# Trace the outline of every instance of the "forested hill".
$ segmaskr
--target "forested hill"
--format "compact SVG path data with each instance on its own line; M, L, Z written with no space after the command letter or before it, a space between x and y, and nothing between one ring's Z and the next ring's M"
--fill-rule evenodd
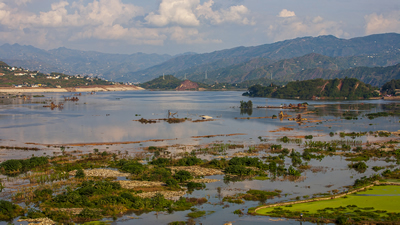
M380 34L363 37L348 39L341 39L330 35L326 36L298 38L264 45L248 47L240 47L222 50L209 53L181 56L173 58L165 62L147 69L131 73L123 78L128 79L140 77L149 80L163 73L171 74L180 77L187 73L190 75L190 71L201 74L203 78L206 71L215 70L242 63L248 62L254 58L261 58L275 61L285 59L302 56L311 53L315 53L331 57L340 57L363 56L363 60L370 59L372 64L377 63L386 63L383 65L375 64L381 66L385 66L389 63L393 63L392 59L397 59L400 47L400 34L391 33L387 34ZM210 78L222 73L216 72L207 76ZM359 66L355 61L352 66ZM376 61L372 58L367 56L377 57ZM218 82L226 82L226 80ZM399 64L399 61L394 62ZM189 75L188 78L192 79ZM194 79L198 81L202 80Z
M400 95L400 79L396 80L392 80L384 84L381 89L381 92L388 95Z
M343 70L360 67L373 67L377 65L392 65L391 62L396 61L400 62L400 51L399 54L395 54L390 57L374 55L373 57L365 56L330 57L315 53L311 53L303 56L276 61L263 58L254 58L246 62L212 70L207 70L208 79L204 80L206 68L214 68L216 63L203 65L177 72L175 76L180 78L187 74L188 79L209 83L217 82L236 83L263 78L269 79L273 76L273 79L285 82L296 80L305 80L318 78L329 79L335 78ZM390 77L382 76L382 82L392 79ZM328 77L323 74L317 73L324 70L327 75L333 75ZM363 76L356 77L365 82ZM341 77L351 77L347 74ZM382 85L379 83L374 83L374 85Z
M178 79L171 75L164 75L166 76L161 76L150 81L140 84L140 87L147 89L156 89L169 90L174 89L179 86L182 82L182 80Z
M368 67L360 67L337 71L339 70L331 70L319 68L310 69L302 71L295 76L297 80L303 80L319 78L328 79L349 77L350 78L356 78L364 82L373 86L381 86L385 83L393 79L400 79L400 64L394 66L382 67L376 67L372 68Z
M330 80L318 79L290 82L285 86L280 87L273 85L267 87L259 85L255 85L249 88L249 91L243 94L244 96L259 97L286 98L310 99L317 97L327 99L357 99L362 98L367 99L371 97L378 96L378 94L372 86L364 83L354 78L345 78L343 79L336 79Z

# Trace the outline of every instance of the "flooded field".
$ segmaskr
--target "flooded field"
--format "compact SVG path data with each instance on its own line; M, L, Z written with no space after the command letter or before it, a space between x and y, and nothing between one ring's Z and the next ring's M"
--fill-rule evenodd
M11 159L25 159L46 156L54 166L49 169L27 170L17 176L7 176L3 169L2 182L5 187L0 197L5 200L30 195L23 193L50 186L54 189L53 196L65 192L66 186L77 187L82 180L76 179L76 164L82 165L86 179L106 178L121 183L122 189L139 196L147 196L158 191L176 201L181 196L189 198L204 199L208 200L184 210L150 210L150 212L120 209L120 213L108 213L102 221L111 221L115 224L166 224L176 221L184 221L188 224L248 224L269 223L292 224L312 224L291 219L281 219L265 216L247 214L249 209L264 204L311 198L315 196L329 195L348 191L357 179L399 168L396 150L399 149L399 105L395 102L380 100L346 101L307 101L308 107L304 109L280 109L281 105L298 104L306 101L242 97L240 92L166 92L134 91L130 92L110 92L79 96L79 101L65 101L66 93L47 94L27 100L19 97L0 99L0 146L1 162ZM146 179L142 175L158 166L168 168L171 177L177 178L180 170L187 171L192 175L193 183L205 183L192 190L187 190L183 181L177 186L170 187L166 181ZM123 160L140 164L140 172L124 169ZM44 205L36 204L32 202L18 201L21 206L43 210ZM252 100L253 108L248 110L240 110L240 101ZM247 160L242 167L232 161L243 157ZM192 164L180 159L202 159ZM252 193L251 190L259 190L277 194ZM51 102L62 107L43 107ZM95 168L107 168L107 171L94 171ZM255 108L267 105L279 108ZM247 158L259 158L255 164ZM41 200L40 203L50 205L50 201ZM296 118L300 113L302 120L289 120ZM98 209L103 206L96 205L90 207ZM279 119L281 110L284 117Z

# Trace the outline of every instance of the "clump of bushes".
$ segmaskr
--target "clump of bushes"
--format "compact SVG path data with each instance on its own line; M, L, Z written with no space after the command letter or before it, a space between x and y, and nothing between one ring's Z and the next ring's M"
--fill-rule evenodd
M229 174L233 174L243 176L249 176L257 174L255 173L257 172L253 170L242 165L229 165L225 170L225 172Z
M189 191L192 191L196 189L197 190L205 188L207 186L203 183L189 182L186 184Z
M359 162L357 163L353 163L348 165L348 167L356 170L357 171L362 173L365 172L365 171L368 167L365 162Z
M190 166L203 164L203 161L201 159L194 156L190 157L187 157L179 159L178 162L175 163L176 166Z
M8 201L2 200L0 200L0 221L8 221L13 219L16 217L24 214L24 210L19 206Z
M83 170L84 169L79 169L76 171L75 178L85 178L85 174Z
M26 172L35 168L47 166L49 162L47 157L31 157L30 159L22 160L18 160L14 159L8 160L0 164L0 171L2 174L11 175L17 175Z
M183 170L179 170L181 171L176 172L174 176L175 179L180 182L185 182L185 181L193 179L193 177L190 173L190 172Z

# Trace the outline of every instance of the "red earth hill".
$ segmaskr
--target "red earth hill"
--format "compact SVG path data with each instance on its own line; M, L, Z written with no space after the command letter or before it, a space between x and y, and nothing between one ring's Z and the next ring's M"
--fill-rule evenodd
M179 85L176 89L177 91L192 90L197 90L199 88L198 84L189 80L186 80L182 82L181 85Z

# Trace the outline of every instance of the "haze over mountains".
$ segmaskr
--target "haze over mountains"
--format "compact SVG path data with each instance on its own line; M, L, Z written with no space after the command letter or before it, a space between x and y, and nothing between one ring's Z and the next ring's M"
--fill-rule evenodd
M399 78L399 67L394 65L400 63L400 34L389 33L349 39L340 39L333 36L305 37L252 47L240 47L202 54L185 54L177 56L137 53L130 55L80 51L61 48L47 51L35 48L31 46L7 45L0 46L0 60L12 65L48 73L53 72L60 72L68 74L89 74L111 80L119 81L142 82L150 80L163 74L170 74L182 79L186 76L189 79L208 83L219 82L235 83L262 78L270 78L287 81L319 78L330 78L346 76L358 78L373 85L380 85L388 80ZM380 68L363 68L366 67L388 67L384 71Z

